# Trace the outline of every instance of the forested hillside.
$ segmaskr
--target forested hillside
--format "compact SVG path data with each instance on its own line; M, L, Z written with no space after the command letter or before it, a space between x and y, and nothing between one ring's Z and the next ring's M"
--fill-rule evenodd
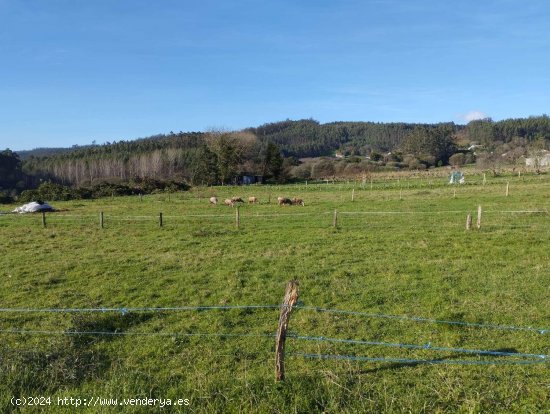
M413 130L418 127L429 128L437 128L441 125L451 125L453 132L460 130L462 126L452 124L438 124L434 125L422 124L361 122L338 122L321 124L313 120L292 121L288 120L283 122L271 123L247 130L257 135L259 139L268 140L279 146L285 154L300 157L315 157L333 154L335 150L340 150L347 155L368 155L371 151L384 152L396 149Z
M483 167L497 173L496 165L505 162L514 164L533 152L548 149L550 141L550 117L544 116L512 119L495 122L490 119L473 121L464 126L451 123L429 124L355 122L335 122L323 124L311 119L270 123L238 132L173 133L134 140L65 149L45 148L24 152L24 158L8 150L0 160L1 175L0 192L13 195L42 181L49 181L75 187L88 187L103 181L122 183L147 179L157 182L174 182L209 185L236 182L243 174L260 175L269 180L281 182L291 178L301 179L356 175L382 168L401 168L418 169L451 163L474 162L474 155L465 150L472 144L477 144L477 158ZM346 159L338 161L322 160L315 164L300 165L299 158L331 156L336 152Z

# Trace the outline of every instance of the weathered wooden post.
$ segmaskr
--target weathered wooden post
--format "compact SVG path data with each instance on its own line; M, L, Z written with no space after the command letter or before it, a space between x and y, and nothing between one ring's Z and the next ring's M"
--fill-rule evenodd
M506 197L510 196L509 195L509 182L507 182L506 189Z
M142 193L139 194L140 202L144 201L143 200L143 196Z
M239 229L240 227L240 208L238 205L236 208L236 228Z
M466 226L466 230L470 230L471 228L472 222L472 218L471 214L469 214L467 215Z
M477 228L480 229L481 225L482 208L480 204L478 207L477 222Z
M46 216L45 211L42 211L42 223L44 228L46 228Z
M163 214L161 211L159 214L159 227L163 227Z
M486 173L483 173L483 185L487 184L486 183Z
M336 228L337 226L337 214L338 216L337 210L334 210L333 221L333 227Z
M370 183L370 190L374 189L373 188L373 180L371 176Z
M285 291L285 295L281 306L275 346L276 351L275 359L276 381L283 381L285 376L284 363L284 351L286 336L290 315L293 307L296 303L299 295L299 285L297 281L293 280L287 283Z
M100 228L103 229L104 227L104 213L102 212L100 212L99 216Z
M351 199L352 203L354 201L355 189L352 189L352 194Z

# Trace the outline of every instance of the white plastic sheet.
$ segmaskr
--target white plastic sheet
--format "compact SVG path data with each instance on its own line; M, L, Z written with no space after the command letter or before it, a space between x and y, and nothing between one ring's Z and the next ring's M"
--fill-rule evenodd
M45 202L38 202L34 201L36 202L31 202L23 205L13 210L13 213L21 213L19 214L27 213L31 213L45 211L54 211L53 207L47 203Z

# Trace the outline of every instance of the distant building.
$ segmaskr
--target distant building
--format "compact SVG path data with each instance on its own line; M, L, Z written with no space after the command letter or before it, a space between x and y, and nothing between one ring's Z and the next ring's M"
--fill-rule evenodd
M526 166L531 167L543 167L550 166L550 152L548 151L541 151L539 154L533 157L526 158L525 161Z
M239 177L238 183L242 185L261 184L265 183L264 182L264 177L261 175L244 174Z

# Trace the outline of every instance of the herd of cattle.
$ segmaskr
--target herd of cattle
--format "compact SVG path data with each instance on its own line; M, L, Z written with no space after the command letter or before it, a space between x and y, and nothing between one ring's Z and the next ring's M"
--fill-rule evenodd
M277 201L279 206L290 205L298 205L305 206L304 201L300 198L292 198L278 197ZM232 198L224 200L222 204L233 207L238 203L244 203L244 200L240 197L232 197ZM252 196L248 198L248 204L255 204L260 202L257 197ZM214 205L218 204L218 198L214 196L209 199L210 204L214 204Z

